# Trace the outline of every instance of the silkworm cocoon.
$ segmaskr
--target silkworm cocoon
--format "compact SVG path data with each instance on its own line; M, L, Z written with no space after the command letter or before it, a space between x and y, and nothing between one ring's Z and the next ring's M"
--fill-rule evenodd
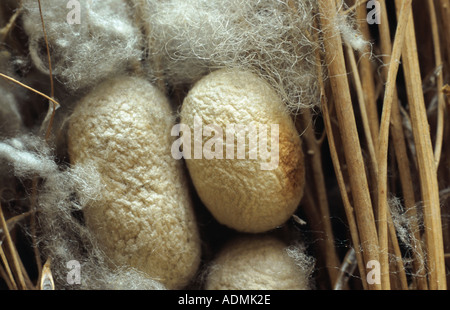
M305 290L309 289L309 272L297 265L295 260L288 255L287 249L287 245L274 237L267 235L253 235L238 238L229 243L221 250L208 269L208 273L205 284L205 289L210 290Z
M238 231L254 233L265 232L283 224L294 213L302 198L304 185L304 156L302 150L300 137L290 116L278 95L265 81L252 73L235 69L221 69L210 74L198 81L185 98L181 110L181 123L192 130L180 134L179 143L193 182L200 198L215 218L221 223Z
M88 226L95 234L101 246L116 265L128 265L146 273L152 278L161 282L169 289L183 288L190 280L198 268L200 257L200 241L194 213L181 163L173 158L170 151L172 140L170 133L174 120L168 100L153 86L141 78L121 77L102 83L79 103L70 119L68 134L68 144L71 161L75 163L94 166L101 176L101 180L104 187L101 201L84 209L84 215Z

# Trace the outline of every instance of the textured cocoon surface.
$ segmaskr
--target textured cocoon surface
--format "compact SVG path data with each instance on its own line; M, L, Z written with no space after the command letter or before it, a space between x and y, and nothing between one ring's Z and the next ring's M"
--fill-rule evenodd
M221 69L210 74L196 83L184 100L181 112L181 123L190 126L192 138L195 119L200 117L203 125L212 124L222 127L224 139L227 126L231 124L237 125L264 124L270 127L275 124L279 127L278 164L275 169L262 170L261 163L266 161L261 158L258 147L258 159L251 159L250 154L246 154L245 159L227 159L225 150L222 159L193 159L185 159L193 182L201 200L219 222L238 231L256 233L267 231L285 223L296 209L303 195L304 179L304 159L299 135L291 118L276 92L262 79L250 73L234 69ZM270 145L272 130L267 130L267 137ZM236 152L238 138L234 138ZM206 136L202 142L211 138ZM192 141L192 150L195 146Z
M118 265L129 265L147 273L151 277L161 282L169 289L178 289L184 287L194 275L198 267L200 259L200 244L197 226L181 161L172 158L170 151L172 140L170 133L174 118L168 101L156 88L146 81L138 78L122 77L104 83L79 102L70 120L68 138L70 158L73 163L95 166L100 175L103 186L102 199L94 205L84 208L84 215L88 226L94 232L107 255Z
M286 252L287 245L274 237L265 235L252 235L250 236L240 237L226 245L211 264L205 285L205 289L210 290L309 290L308 273L303 270L296 263Z

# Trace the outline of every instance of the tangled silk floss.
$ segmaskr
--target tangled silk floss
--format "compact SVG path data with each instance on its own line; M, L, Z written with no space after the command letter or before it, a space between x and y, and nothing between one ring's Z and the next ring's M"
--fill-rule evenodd
M52 73L63 84L66 89L72 93L82 90L88 90L109 77L123 73L140 62L142 58L143 39L138 27L134 23L130 8L121 0L95 1L78 1L80 23L67 23L69 11L66 1L50 0L41 0L43 18L45 22L47 40L51 49ZM23 22L23 28L28 37L28 45L30 57L35 67L42 73L49 74L48 58L45 47L45 38L41 26L41 18L38 1L26 0L22 2L24 7Z

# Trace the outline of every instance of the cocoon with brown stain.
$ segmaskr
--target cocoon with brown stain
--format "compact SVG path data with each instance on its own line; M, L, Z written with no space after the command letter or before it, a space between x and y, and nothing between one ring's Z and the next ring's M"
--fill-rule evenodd
M242 232L259 233L273 229L285 223L298 207L303 194L305 173L303 152L299 135L285 105L271 86L255 74L237 69L222 69L209 74L196 83L185 98L181 110L181 123L191 128L191 134L182 135L183 142L182 149L192 181L200 198L215 218L222 224ZM200 157L194 155L198 148L197 140L202 139L204 147L211 142L211 137L220 135L219 131L199 137L195 127L199 120L203 127L213 125L222 130L223 144L216 144L212 151L223 149L223 159ZM277 150L279 154L272 153L279 158L264 159L261 155L262 146L258 145L257 157L251 157L250 150L256 149L250 147L250 128L253 124L257 129L261 125L267 125L266 135L271 154L273 150ZM246 136L246 153L243 159L238 158L239 139L238 134L234 134L234 142L228 139L226 131L230 124L247 126L248 132ZM234 147L234 159L230 159L227 147ZM258 130L256 136L260 140L264 131ZM272 134L278 125L278 136ZM273 143L272 137L278 137L278 143ZM273 160L271 167L263 166Z
M104 82L78 103L70 120L68 132L68 145L71 162L75 164L88 165L95 167L101 176L103 186L102 199L96 204L84 208L84 215L87 225L95 234L101 247L116 265L130 266L144 272L150 277L161 282L169 289L179 289L187 285L194 275L200 262L200 241L194 213L182 164L171 156L170 150L172 139L170 131L175 120L169 103L165 96L148 82L140 78L128 77L122 77Z
M208 269L208 273L205 284L205 289L210 290L306 290L310 289L309 282L309 273L296 264L295 260L286 253L287 245L283 242L270 235L248 235L246 236L241 236L230 242L221 250Z

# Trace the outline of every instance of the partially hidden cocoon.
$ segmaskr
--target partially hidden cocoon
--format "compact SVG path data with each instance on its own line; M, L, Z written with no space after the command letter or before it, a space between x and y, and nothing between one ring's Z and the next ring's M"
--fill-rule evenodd
M284 242L270 235L258 234L240 236L230 242L221 250L208 269L208 273L206 277L205 289L210 290L306 290L310 289L309 279L310 273L309 267L311 263L306 255L303 256L304 261L296 261L292 255L288 255L291 250Z

